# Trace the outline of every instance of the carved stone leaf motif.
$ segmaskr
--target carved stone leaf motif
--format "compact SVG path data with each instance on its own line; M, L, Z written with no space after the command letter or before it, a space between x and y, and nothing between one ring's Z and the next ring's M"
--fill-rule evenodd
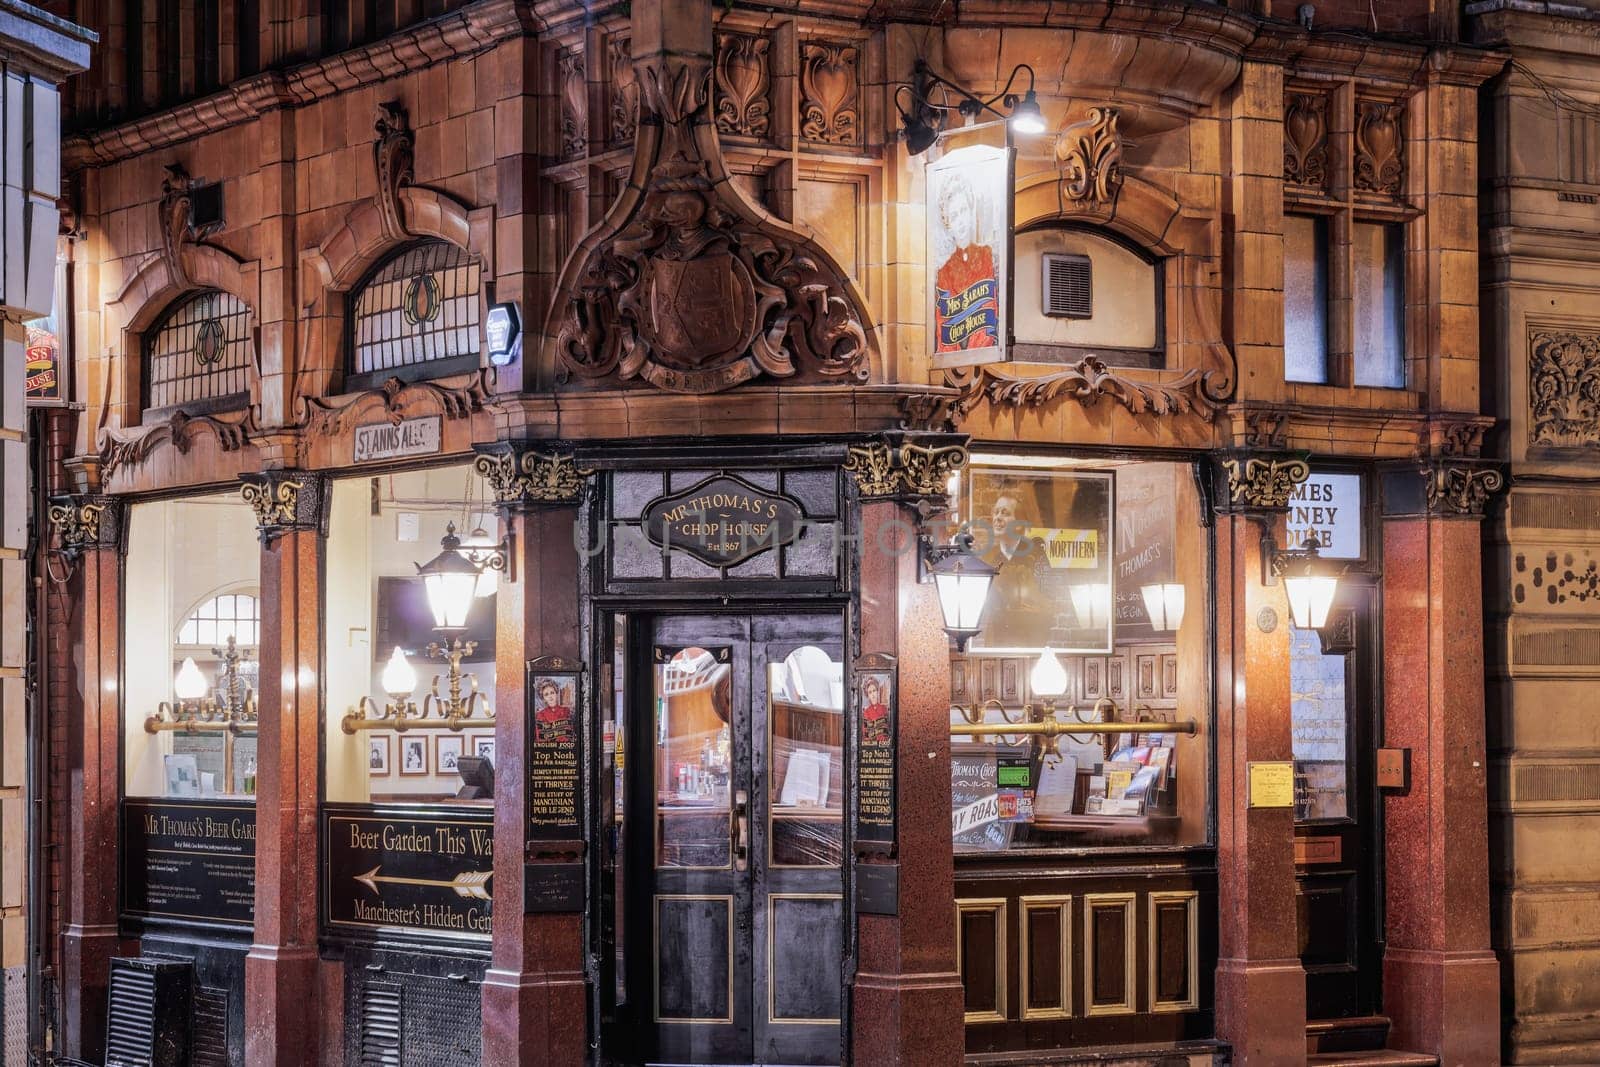
M1393 196L1401 194L1404 174L1402 133L1400 125L1401 105L1375 101L1360 101L1357 105L1357 119L1355 135L1355 184L1358 189Z
M921 500L945 496L950 476L968 461L968 450L960 444L919 444L912 442L874 441L864 445L853 445L848 448L844 469L855 475L859 492L863 499L885 499Z
M858 50L851 45L812 41L803 43L800 49L801 71L801 134L807 140L832 144L851 145L860 144L857 63Z
M193 284L183 263L182 252L184 245L199 242L221 229L222 223L218 221L197 228L193 223L191 194L193 189L202 183L189 175L182 164L174 163L165 166L166 175L162 183L162 194L158 206L158 217L162 245L161 253L170 276L176 284L186 288Z
M1123 180L1121 163L1123 144L1118 127L1118 111L1113 108L1096 107L1091 109L1087 118L1062 130L1055 144L1055 156L1063 172L1062 187L1067 199L1077 204L1108 206L1114 204Z
M187 455L200 432L210 432L216 439L220 450L225 453L237 451L249 443L250 436L259 431L253 409L248 409L240 419L227 419L209 415L190 415L180 410L173 413L166 421L144 429L133 436L122 437L108 430L100 444L99 453L103 477L109 477L124 466L142 463L161 445L170 445L181 455Z
M637 125L639 102L639 88L632 64L631 41L628 37L611 36L606 40L610 73L610 139L614 144L633 140Z
M717 55L715 67L716 97L716 124L721 133L764 138L770 133L770 108L769 39L738 34L717 34Z
M1541 331L1531 335L1529 368L1530 443L1565 448L1591 448L1600 446L1600 333Z
M1229 499L1233 505L1269 509L1286 509L1295 486L1305 481L1310 473L1309 464L1301 458L1278 459L1253 458L1224 460L1221 465L1226 474Z
M64 502L51 505L47 513L49 522L56 529L60 550L70 556L98 543L100 539L101 517L106 505L94 503L81 503L68 497Z
M1204 373L1194 368L1170 383L1144 383L1123 376L1091 354L1060 372L1034 377L1016 376L989 366L972 367L967 378L958 373L950 375L962 389L962 395L937 412L951 429L959 426L982 399L993 405L1020 408L1039 408L1059 399L1070 399L1087 408L1107 397L1135 415L1167 416L1193 413L1210 420L1219 405L1204 389Z
M512 451L478 455L473 465L477 473L488 481L497 503L509 506L519 506L538 503L552 504L577 502L581 496L586 478L594 471L577 467L571 455L558 452Z
M561 153L563 159L583 155L587 147L587 93L583 53L576 49L561 51L558 58L560 113Z
M393 240L400 240L409 234L404 218L400 197L400 190L414 182L414 136L408 125L407 113L400 103L392 101L379 104L375 130L378 138L373 147L377 177L377 192L376 201L385 236Z
M1481 515L1488 497L1501 489L1504 483L1503 474L1492 468L1478 468L1435 465L1424 469L1427 508L1430 512L1466 515Z
M1323 191L1327 183L1328 146L1327 141L1327 98L1318 94L1294 93L1289 97L1285 115L1284 142L1284 177L1286 181Z
M380 401L383 417L394 426L405 420L407 410L420 401L430 404L447 420L466 418L481 408L490 395L486 371L478 371L463 385L449 385L428 381L407 383L396 377L389 378L376 388L361 391L336 403L313 397L303 397L303 420L308 433L320 435L339 433L352 423L356 417L370 410L369 399L376 398Z
M630 185L640 190L590 232L566 266L545 336L553 338L562 368L586 378L642 379L670 392L713 393L759 376L867 379L870 348L865 314L842 269L809 239L746 201L727 177L710 111L711 62L709 56L656 57L637 67L641 90L640 144Z
M241 494L246 503L251 505L257 517L258 527L268 527L292 524L296 516L299 492L304 486L303 482L290 479L279 480L268 478L258 482L246 482L241 487Z

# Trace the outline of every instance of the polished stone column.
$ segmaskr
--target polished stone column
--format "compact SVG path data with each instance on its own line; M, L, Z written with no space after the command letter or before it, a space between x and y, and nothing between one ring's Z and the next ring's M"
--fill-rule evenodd
M61 1049L63 1055L98 1062L103 1056L109 960L119 953L117 887L118 860L119 760L122 724L119 690L122 576L126 509L117 498L82 495L54 499L48 514L67 579L69 649L73 667L66 675L76 682L67 689L66 771L69 782L65 823L64 900L60 985L62 994Z
M244 497L255 509L261 541L260 564L261 621L256 814L256 875L253 942L245 961L245 1055L250 1064L312 1064L318 1062L325 1034L323 1013L337 1014L342 1006L320 1004L318 973L318 830L321 668L323 647L322 574L329 483L325 476L297 470L277 470L242 476Z
M850 449L849 467L855 474L862 502L859 532L859 624L861 652L895 655L898 669L896 839L890 855L856 857L857 874L870 863L890 863L898 867L898 913L857 917L857 968L851 999L850 1061L859 1064L959 1065L964 1053L964 991L956 965L954 865L950 823L949 646L934 585L919 583L914 530L920 522L917 504L943 500L949 474L965 461L964 439L945 435L895 435Z
M1393 1021L1393 1046L1431 1054L1454 1066L1499 1063L1499 969L1490 946L1481 542L1480 521L1485 501L1504 481L1498 470L1464 460L1432 462L1419 470L1393 472L1384 477L1384 745L1410 752L1410 786L1384 795L1387 942L1384 957L1384 1011Z
M585 1062L588 1042L582 896L571 911L530 913L525 910L524 888L528 863L572 865L582 886L583 842L529 841L527 782L528 706L526 663L546 656L581 663L579 560L574 531L585 481L565 448L551 442L486 448L475 465L493 489L510 543L509 575L500 579L497 603L495 711L496 767L492 956L482 989L482 1051L485 1064L578 1065ZM579 708L593 743L593 694Z
M1284 544L1284 517L1292 487L1308 477L1309 467L1301 458L1280 454L1257 453L1230 458L1220 465L1216 482L1216 768L1219 924L1215 998L1217 1037L1232 1044L1234 1063L1247 1067L1305 1062L1306 981L1298 950L1293 807L1250 807L1249 764L1292 760L1289 660L1290 618L1281 583L1264 585L1263 534L1270 532L1279 546Z

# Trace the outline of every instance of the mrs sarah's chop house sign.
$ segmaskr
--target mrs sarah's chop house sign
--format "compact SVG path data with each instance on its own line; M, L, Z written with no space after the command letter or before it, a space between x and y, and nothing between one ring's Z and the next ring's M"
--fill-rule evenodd
M643 519L646 536L659 547L686 552L703 562L718 567L732 566L763 551L791 543L798 535L803 513L798 502L790 497L755 487L735 477L718 475L701 482L684 492L656 499L646 507Z

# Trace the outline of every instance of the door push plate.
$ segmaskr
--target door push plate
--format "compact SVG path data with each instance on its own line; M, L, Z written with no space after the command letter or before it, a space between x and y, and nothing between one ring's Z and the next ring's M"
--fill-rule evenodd
M1404 792L1409 789L1410 779L1410 750L1403 748L1378 748L1376 755L1376 781L1379 788Z

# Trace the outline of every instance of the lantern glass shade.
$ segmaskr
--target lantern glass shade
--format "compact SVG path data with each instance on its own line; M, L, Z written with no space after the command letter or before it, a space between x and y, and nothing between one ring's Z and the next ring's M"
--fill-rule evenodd
M396 646L382 673L381 682L384 691L393 698L398 699L408 696L416 689L417 677L415 670L409 663L400 647Z
M1043 651L1030 672L1030 688L1035 695L1048 698L1060 696L1067 690L1068 678L1064 668L1053 650L1047 647Z
M1288 598L1291 620L1294 626L1303 629L1319 629L1324 626L1337 592L1338 577L1315 575L1295 576L1285 576L1283 580Z
M1072 586L1071 595L1073 606L1080 626L1088 628L1098 629L1105 626L1109 618L1110 602L1110 586L1103 583L1083 583Z
M1178 583L1162 583L1141 586L1141 592L1152 629L1158 631L1175 631L1181 626L1185 607L1185 587Z
M442 551L426 564L418 566L418 573L423 579L430 610L434 616L436 628L443 630L459 630L465 628L467 616L475 598L481 570L460 551L461 542L455 535L453 522L441 542Z
M173 690L177 699L186 701L201 699L205 694L208 687L205 679L192 657L186 657L174 679Z
M971 550L969 541L943 554L930 567L939 597L945 630L962 643L980 629L990 586L997 570Z
M1034 89L1029 89L1021 100L1014 107L1011 113L1010 122L1012 129L1019 133L1027 135L1037 135L1045 132L1046 126Z

